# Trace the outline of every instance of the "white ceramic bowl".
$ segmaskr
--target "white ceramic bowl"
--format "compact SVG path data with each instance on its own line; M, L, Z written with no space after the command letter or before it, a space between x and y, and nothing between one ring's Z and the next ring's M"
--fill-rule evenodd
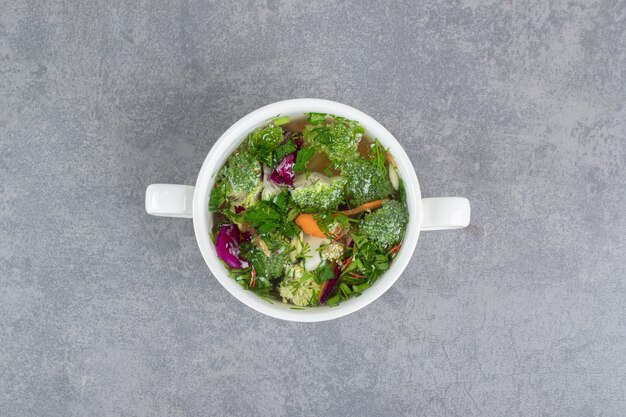
M361 309L381 296L401 275L415 250L420 230L441 230L467 227L470 217L470 205L467 199L459 197L431 198L422 199L418 179L410 160L401 145L388 130L371 117L349 106L331 101L319 99L294 99L274 103L260 108L245 116L229 128L217 141L208 154L199 173L195 187L170 184L151 184L146 191L146 210L150 215L193 218L195 235L203 257L213 274L223 287L240 301L259 312L280 319L303 322L311 322L335 319ZM212 225L212 217L208 210L208 199L217 173L228 157L240 144L252 130L267 123L272 117L279 116L301 117L305 112L318 112L332 114L359 121L365 128L369 137L376 138L389 149L397 164L400 176L404 180L406 191L406 201L410 217L402 246L391 266L373 285L358 297L347 300L334 307L323 306L306 308L302 310L290 308L290 305L275 301L271 303L244 289L230 277L217 257L216 250L209 236Z

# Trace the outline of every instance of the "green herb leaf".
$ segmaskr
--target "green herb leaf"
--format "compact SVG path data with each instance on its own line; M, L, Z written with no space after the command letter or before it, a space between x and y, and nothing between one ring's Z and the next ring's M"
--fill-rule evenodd
M297 148L295 144L292 140L288 140L290 141L287 141L283 144L277 147L275 151L275 159L277 163L287 155L295 151L296 151Z
M323 265L319 267L316 271L317 279L318 282L322 282L327 281L334 278L334 272L332 268L326 263L323 264Z
M354 232L351 236L354 242L357 247L363 246L364 243L367 239L362 235L355 233Z
M356 292L363 292L363 291L371 286L369 283L364 283L362 284L353 286L353 291Z
M345 297L348 297L352 292L347 284L342 282L339 287Z
M297 155L295 163L293 167L294 172L306 172L306 164L311 158L315 152L315 148L311 147L311 148L304 147L300 149Z
M245 220L254 227L261 233L266 233L274 230L281 226L282 222L282 216L273 203L266 201L261 201L251 208L245 211Z
M288 116L277 116L272 119L272 120L274 124L279 126L282 125L286 124L290 122L290 117Z
M341 299L341 295L342 294L338 293L337 294L327 300L325 304L332 307L338 305Z
M371 146L370 151L370 160L376 165L378 169L386 173L387 173L387 168L386 166L387 162L386 153L387 151L376 138Z
M281 213L284 213L288 211L288 207L287 202L288 194L287 190L276 195L272 198L272 201L276 206Z
M314 125L318 125L324 122L326 119L327 114L323 113L317 113L311 112L313 113L305 113L308 115L307 120L307 122L312 124Z
M212 189L210 194L209 203L209 211L216 211L220 209L220 208L227 199L227 195L224 191L222 186L217 186Z

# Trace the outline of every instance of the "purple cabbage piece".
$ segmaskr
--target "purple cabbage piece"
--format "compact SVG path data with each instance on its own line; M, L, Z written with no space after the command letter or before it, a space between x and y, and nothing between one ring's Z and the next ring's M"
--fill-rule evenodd
M286 185L292 187L295 178L295 174L293 171L293 166L295 163L297 151L285 156L277 165L268 178L277 185ZM302 135L295 131L286 129L283 138L282 144L286 143L289 139L293 140L297 150L301 149L303 145Z
M237 226L233 224L226 224L221 226L220 230L217 237L216 246L216 250L219 257L221 259L232 269L240 269L248 267L249 263L240 256L240 245L242 236Z
M277 165L270 175L269 179L278 185L287 185L292 187L294 182L295 176L293 169L295 162L296 156L295 152L285 156Z
M334 272L335 278L327 281L319 301L320 304L325 304L330 295L338 282L342 271L340 266L336 265L334 268Z
M240 213L243 211L245 211L245 207L241 206L235 206L234 209L235 213L239 214Z

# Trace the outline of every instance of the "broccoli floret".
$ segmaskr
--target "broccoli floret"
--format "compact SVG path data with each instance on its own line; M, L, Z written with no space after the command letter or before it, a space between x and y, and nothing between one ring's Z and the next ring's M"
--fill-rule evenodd
M303 175L297 176L294 184L294 188L290 190L293 201L301 208L305 210L323 210L336 209L343 199L344 193L345 179L340 177L330 178L318 173L311 173L308 179Z
M248 141L249 151L254 155L256 159L273 168L277 162L278 154L281 154L280 158L286 154L295 150L295 146L291 143L283 143L284 139L284 133L282 128L274 123L272 123L266 126L256 129L248 135ZM288 149L283 148L288 147Z
M365 215L360 224L360 229L364 235L372 241L385 248L399 243L402 239L408 220L408 212L405 205L395 200L391 200L383 203L381 208L371 213Z
M234 206L242 206L247 208L253 205L258 201L260 192L262 187L261 178L261 164L249 154L245 152L241 152L229 157L226 164L218 173L217 185L211 196L211 204L214 206L221 197L229 199Z
M255 243L251 243L245 247L244 251L245 251L244 255L246 258L252 265L256 271L257 277L260 281L268 281L280 277L284 272L287 261L288 251L269 251L269 256Z
M279 286L279 293L285 303L290 302L297 306L308 306L314 304L316 297L320 290L320 284L315 280L315 276L307 272L301 265L296 265L288 268L285 277Z
M359 155L357 150L358 144L364 132L364 128L356 122L350 121L346 119L339 118L327 124L319 126L312 125L308 125L305 129L303 133L306 144L314 147L318 150L326 154L329 159L334 162L346 161L358 158Z
M381 199L390 196L393 192L393 187L386 170L384 166L380 166L372 161L360 158L340 164L341 174L346 180L346 193L348 201L353 205L360 205L370 201Z
M248 137L249 145L254 148L272 151L280 145L283 139L283 131L281 127L273 123L264 127L255 129L254 131L250 133Z

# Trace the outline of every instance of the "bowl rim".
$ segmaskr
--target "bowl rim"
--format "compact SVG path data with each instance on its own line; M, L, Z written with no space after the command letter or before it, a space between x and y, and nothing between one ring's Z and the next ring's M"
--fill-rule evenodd
M227 291L244 304L263 314L279 319L298 322L315 322L335 319L362 309L384 294L398 279L408 264L416 247L422 222L421 193L417 176L412 163L401 144L388 130L372 117L348 105L324 99L302 98L281 101L266 105L251 112L240 119L224 132L211 148L202 165L196 181L193 205L193 220L195 236L204 260L214 276ZM336 115L359 121L365 128L369 136L376 138L389 149L396 162L400 176L404 182L409 219L402 246L396 257L391 264L390 269L380 276L374 284L359 296L345 301L334 307L318 306L294 309L293 306L276 301L270 302L243 288L229 275L217 256L214 245L209 236L212 220L208 207L209 190L213 187L216 174L232 151L240 145L250 131L266 123L272 118L279 115L302 115L306 112L318 112Z

